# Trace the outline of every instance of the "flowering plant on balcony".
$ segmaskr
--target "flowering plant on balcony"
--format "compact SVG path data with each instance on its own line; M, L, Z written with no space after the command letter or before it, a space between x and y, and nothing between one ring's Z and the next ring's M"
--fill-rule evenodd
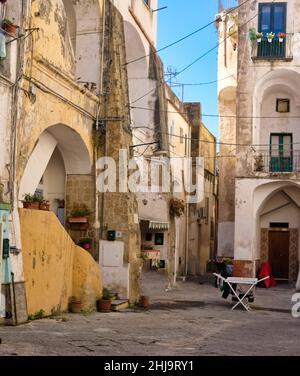
M257 32L256 35L257 42L260 43L263 37L263 33L259 32Z
M286 34L282 32L281 32L277 34L277 36L279 40L279 42L283 43L281 42L283 42L285 37L286 37Z
M271 32L269 33L266 34L269 44L270 43L271 43L275 37L275 33Z

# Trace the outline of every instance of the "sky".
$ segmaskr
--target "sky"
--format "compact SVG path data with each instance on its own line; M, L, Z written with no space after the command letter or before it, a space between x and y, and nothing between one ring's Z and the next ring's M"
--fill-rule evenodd
M159 8L167 5L168 9L158 11L158 49L159 49L190 33L213 20L218 12L218 0L159 0ZM173 71L175 70L179 71L218 43L217 33L214 23L208 28L189 38L179 44L159 53L167 70L171 66ZM184 83L196 83L209 82L217 80L217 49L216 49L185 72L178 76L173 82ZM209 85L185 87L184 92L184 101L198 102L202 102L202 112L208 114L218 114L217 95L217 83ZM214 135L218 136L218 118L211 118L203 117L203 122ZM173 88L174 92L182 99L182 89L180 88Z

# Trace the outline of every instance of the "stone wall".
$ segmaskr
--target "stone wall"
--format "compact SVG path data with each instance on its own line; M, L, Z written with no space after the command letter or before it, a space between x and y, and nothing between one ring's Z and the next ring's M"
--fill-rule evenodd
M129 156L132 156L132 133L130 127L130 117L128 83L126 64L125 37L123 19L118 10L114 7L110 1L106 1L106 22L105 29L106 35L104 67L104 92L102 117L104 120L105 128L100 130L98 136L98 157L104 156L111 157L115 160L117 167L117 172L119 165L119 150L123 149L127 150ZM114 230L122 232L122 237L118 240L124 242L124 263L129 263L129 300L133 302L137 301L139 297L140 257L140 232L138 218L138 208L135 194L131 193L112 193L108 192L104 194L99 193L99 204L100 220L102 224L101 239L107 240L107 230ZM117 187L119 184L119 177L117 180Z
M94 240L91 251L90 251L93 256L97 261L98 258L98 251L97 232L95 227L96 213L95 214L96 209L95 196L96 198L95 186L95 177L92 175L68 175L66 183L66 226L71 237L76 242L83 238L89 238ZM68 219L71 215L72 211L79 207L85 206L90 212L89 217L89 225L88 229L84 230L75 230L68 224Z

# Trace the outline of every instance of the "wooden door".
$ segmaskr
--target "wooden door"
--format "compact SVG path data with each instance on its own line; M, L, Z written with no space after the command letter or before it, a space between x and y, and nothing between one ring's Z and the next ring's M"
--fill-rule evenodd
M269 231L269 262L272 269L273 277L279 279L289 279L289 241L290 233L287 231Z

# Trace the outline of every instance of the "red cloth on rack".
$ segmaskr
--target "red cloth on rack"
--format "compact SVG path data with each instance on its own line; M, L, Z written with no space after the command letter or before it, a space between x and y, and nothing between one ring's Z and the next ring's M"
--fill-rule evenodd
M277 284L272 275L271 267L269 263L268 262L264 262L261 264L261 268L259 274L259 279L262 279L268 276L271 278L265 280L264 283L265 287L268 288L272 287L276 287Z

